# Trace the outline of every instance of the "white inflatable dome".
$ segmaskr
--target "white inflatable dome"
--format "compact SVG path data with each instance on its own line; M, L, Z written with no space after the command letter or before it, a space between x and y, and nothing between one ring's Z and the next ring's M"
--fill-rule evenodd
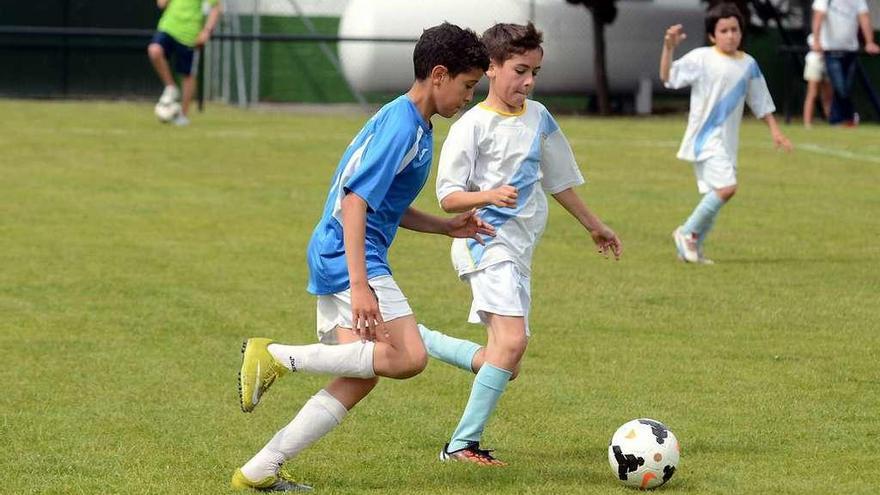
M425 28L447 21L481 33L496 22L526 23L531 19L544 34L544 55L542 71L535 89L540 93L582 93L594 90L592 22L587 8L568 4L563 0L448 0L426 1L398 0L351 0L341 18L339 32L340 37L397 38L417 39ZM667 26L677 23L683 24L689 36L676 53L681 54L703 44L704 32L703 23L704 7L696 0L623 0L618 3L618 18L606 30L607 62L609 83L613 92L628 93L662 88L657 74L663 34ZM355 90L398 92L407 90L412 81L412 51L415 43L340 42L339 53L345 77Z

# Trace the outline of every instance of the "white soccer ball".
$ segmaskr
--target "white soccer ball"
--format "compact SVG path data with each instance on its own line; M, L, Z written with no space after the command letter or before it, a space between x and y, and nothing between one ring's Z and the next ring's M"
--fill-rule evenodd
M680 446L677 438L665 425L655 420L643 418L630 421L621 426L612 436L608 449L608 460L615 475L624 485L644 489L650 489L663 485L672 477L678 466L680 455Z
M179 115L181 111L181 105L177 102L172 102L168 103L160 102L154 106L154 112L159 121L166 123L171 121Z

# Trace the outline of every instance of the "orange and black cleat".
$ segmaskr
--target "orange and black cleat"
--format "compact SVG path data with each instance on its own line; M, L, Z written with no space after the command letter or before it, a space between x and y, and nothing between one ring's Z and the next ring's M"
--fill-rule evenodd
M492 456L491 450L480 449L478 442L472 442L463 448L452 452L448 452L449 444L445 444L439 455L439 459L444 462L448 461L467 462L485 466L493 466L500 467L508 465L504 462L499 460Z

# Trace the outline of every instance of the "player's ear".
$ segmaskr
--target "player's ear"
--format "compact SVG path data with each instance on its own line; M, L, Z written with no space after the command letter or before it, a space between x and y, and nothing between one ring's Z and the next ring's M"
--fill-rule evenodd
M443 78L449 75L448 69L442 65L437 65L432 68L431 74L431 78L432 84L436 85L440 85L443 80Z
M490 79L495 77L496 76L496 72L500 67L496 65L496 62L495 62L490 59L490 62L489 67L485 74Z

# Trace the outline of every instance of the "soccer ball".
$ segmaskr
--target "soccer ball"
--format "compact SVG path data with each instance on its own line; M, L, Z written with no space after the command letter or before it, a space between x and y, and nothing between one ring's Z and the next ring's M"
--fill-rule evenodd
M159 101L154 108L154 112L159 121L165 123L169 122L176 118L181 113L181 105L177 102L166 103Z
M635 419L624 424L613 434L608 449L608 459L614 473L624 485L644 489L655 488L664 484L672 477L679 463L680 449L677 437L663 424L653 419Z

